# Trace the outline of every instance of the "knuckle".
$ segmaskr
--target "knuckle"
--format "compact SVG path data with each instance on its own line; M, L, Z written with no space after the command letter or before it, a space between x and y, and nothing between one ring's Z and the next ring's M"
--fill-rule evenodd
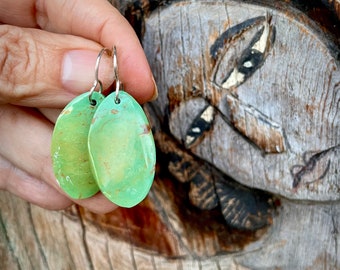
M32 84L35 80L35 68L37 65L36 61L39 60L35 57L36 47L34 43L34 39L30 38L28 33L21 28L13 26L1 25L0 28L0 83L1 87L0 94L0 98L8 101L6 102L14 102L26 98L30 91L26 91L27 87L32 87Z

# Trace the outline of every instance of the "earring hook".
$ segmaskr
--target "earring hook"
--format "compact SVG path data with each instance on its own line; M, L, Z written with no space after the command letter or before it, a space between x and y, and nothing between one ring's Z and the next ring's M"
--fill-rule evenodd
M105 48L103 48L99 53L96 60L95 69L95 79L93 84L89 92L89 100L91 105L95 105L95 100L92 99L93 92L95 91L98 85L99 85L99 93L102 93L103 87L103 85L100 79L99 78L99 73L100 61L103 54L106 53L110 56L112 55L112 53L109 49Z
M121 83L119 79L118 64L117 51L116 46L113 46L113 62L114 76L116 84L115 94L115 103L120 103L119 94L120 87Z

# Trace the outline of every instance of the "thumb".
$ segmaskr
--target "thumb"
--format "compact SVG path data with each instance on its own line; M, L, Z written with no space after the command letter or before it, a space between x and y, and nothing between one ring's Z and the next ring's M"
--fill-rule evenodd
M57 34L36 29L22 28L6 25L0 25L0 104L12 103L16 105L36 107L61 108L73 98L83 92L89 91L93 84L95 77L95 65L98 54L102 47L98 43L79 37L69 35ZM104 89L110 86L113 81L112 59L104 54L101 58L99 72L99 79L103 82Z

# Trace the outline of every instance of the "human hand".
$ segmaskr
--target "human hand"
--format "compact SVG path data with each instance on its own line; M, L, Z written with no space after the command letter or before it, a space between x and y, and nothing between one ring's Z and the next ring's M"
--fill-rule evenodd
M62 108L76 96L89 90L93 84L95 63L98 53L102 47L112 48L114 44L118 50L119 71L120 79L124 84L124 89L136 98L138 102L143 103L153 98L157 92L150 69L140 44L133 30L119 12L105 0L62 0L58 1L44 0L37 1L27 0L1 0L0 5L0 44L0 188L8 191L28 201L48 209L62 209L76 203L94 212L103 213L111 211L117 207L99 193L89 199L77 200L70 199L59 187L54 176L51 163L50 148L53 125ZM112 74L110 61L101 61L100 77L105 87L110 87Z

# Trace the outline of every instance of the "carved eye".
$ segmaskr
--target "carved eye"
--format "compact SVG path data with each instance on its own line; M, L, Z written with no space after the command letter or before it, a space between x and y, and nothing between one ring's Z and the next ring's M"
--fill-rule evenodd
M170 113L169 122L169 127L170 131L178 141L182 143L186 149L192 148L201 142L204 137L212 130L216 113L215 108L204 99L199 97L200 98L193 98L181 103Z
M207 105L198 115L194 120L190 126L186 134L184 142L185 147L188 148L192 147L200 138L202 138L205 133L211 129L214 118L214 110L213 106L209 105Z
M274 41L275 35L275 28L270 24L271 18L267 16L268 17L259 17L248 20L229 29L220 36L211 47L210 51L211 55L217 62L215 74L213 80L219 86L225 89L235 88L243 83L258 69L262 66L265 60L267 53ZM250 39L250 42L245 45L244 40ZM234 43L232 48L228 42ZM240 42L235 42L238 38ZM240 38L242 34L243 39ZM241 55L238 57L234 55Z

